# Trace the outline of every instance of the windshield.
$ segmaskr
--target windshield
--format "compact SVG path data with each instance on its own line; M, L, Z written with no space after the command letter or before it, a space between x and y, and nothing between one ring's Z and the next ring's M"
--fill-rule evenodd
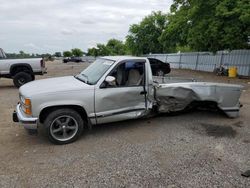
M97 59L96 61L89 66L78 75L77 74L76 78L81 80L88 84L93 85L97 83L98 81L111 66L113 65L114 61L105 59Z

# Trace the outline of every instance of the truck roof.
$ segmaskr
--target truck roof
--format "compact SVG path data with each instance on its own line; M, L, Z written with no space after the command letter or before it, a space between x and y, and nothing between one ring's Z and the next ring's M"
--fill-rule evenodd
M120 61L130 59L141 59L139 60L144 59L146 59L146 57L142 57L128 56L105 56L100 58L108 59L114 61Z

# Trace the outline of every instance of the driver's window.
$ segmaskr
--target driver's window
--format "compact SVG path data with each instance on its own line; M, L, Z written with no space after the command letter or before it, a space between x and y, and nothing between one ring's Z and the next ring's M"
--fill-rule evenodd
M143 62L128 61L120 64L110 73L110 76L112 76L116 78L115 81L115 85L114 83L113 87L123 87L138 86L142 86L144 82L144 70L145 63Z

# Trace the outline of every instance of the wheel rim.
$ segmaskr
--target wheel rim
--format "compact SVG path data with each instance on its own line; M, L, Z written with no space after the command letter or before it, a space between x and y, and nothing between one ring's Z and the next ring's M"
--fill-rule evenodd
M18 83L21 85L25 84L26 82L25 78L20 78L19 80L18 78Z
M73 138L76 134L78 130L79 126L76 120L71 116L64 115L64 116L57 117L51 124L50 126L50 130L51 136L55 139L59 141L67 141Z

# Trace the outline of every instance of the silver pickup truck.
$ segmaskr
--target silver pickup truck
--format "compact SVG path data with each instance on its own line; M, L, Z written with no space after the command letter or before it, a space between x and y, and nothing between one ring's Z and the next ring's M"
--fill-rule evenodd
M27 130L36 130L39 126L43 127L50 141L57 144L65 144L75 141L81 134L84 128L88 128L95 124L100 124L150 116L153 114L180 111L192 107L202 105L212 106L222 111L229 117L236 117L239 115L240 105L239 99L242 91L242 86L236 85L216 83L185 81L179 81L170 80L165 77L153 77L150 64L148 59L143 57L119 57L105 57L98 59L79 74L75 76L70 76L40 80L26 84L20 88L20 102L17 106L13 114L13 122L20 122Z
M46 74L45 61L41 58L19 59L6 59L6 56L3 50L0 47L0 78L6 78L13 79L13 82L15 86L19 88L21 86L31 81L35 80L35 75L43 75L45 72Z

